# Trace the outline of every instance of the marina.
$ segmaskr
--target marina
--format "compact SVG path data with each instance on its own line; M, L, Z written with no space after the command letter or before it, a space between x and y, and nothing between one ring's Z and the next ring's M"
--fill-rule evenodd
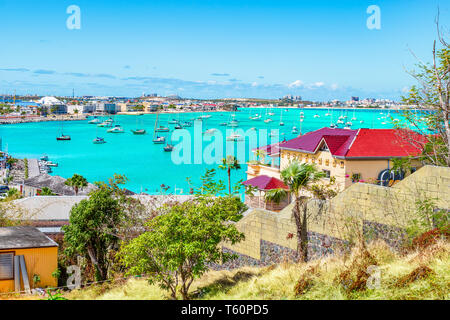
M208 169L217 168L216 164L195 164L192 157L191 163L175 164L170 155L178 155L177 144L181 142L169 139L176 130L176 126L180 126L193 137L197 125L201 125L201 135L204 139L203 148L209 145L212 137L219 133L223 138L223 148L240 145L244 139L247 152L249 147L249 138L244 135L246 131L258 133L265 128L267 141L288 140L304 133L332 125L334 119L341 118L342 122L333 123L340 128L349 127L353 129L363 128L391 128L392 124L385 110L375 109L335 109L289 108L274 108L269 111L275 115L270 116L274 121L267 123L263 121L254 121L256 117L270 112L260 108L243 108L236 112L206 112L200 116L196 113L162 114L146 114L142 116L115 115L113 129L122 134L109 134L106 140L105 136L110 128L89 124L94 118L96 123L111 122L110 116L99 116L82 121L64 121L64 135L70 136L72 140L63 142L55 140L55 136L61 135L61 121L16 124L0 127L0 134L4 145L14 157L33 159L39 159L45 152L53 163L58 163L58 167L46 166L52 174L68 178L75 173L82 174L91 182L104 180L116 173L124 174L130 179L126 187L135 192L157 193L161 184L170 185L173 193L176 186L178 193L187 193L190 187L185 181L186 176L196 179ZM244 178L247 159L241 159L242 169L235 172L231 179L235 182ZM225 173L218 169L218 178L225 179ZM395 118L401 118L393 109L389 114ZM148 134L135 133L136 129L145 130ZM190 141L191 150L194 151L194 142ZM351 126L345 122L353 122ZM348 112L348 121L345 116Z

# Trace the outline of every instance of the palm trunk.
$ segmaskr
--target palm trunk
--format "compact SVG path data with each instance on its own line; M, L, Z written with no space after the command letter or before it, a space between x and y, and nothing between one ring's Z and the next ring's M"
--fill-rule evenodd
M231 170L232 169L228 168L228 179L229 193L231 196Z
M295 198L295 203L293 211L293 214L297 229L297 255L301 261L306 262L308 258L308 249L307 244L308 246L307 233L307 207L304 199L296 195Z

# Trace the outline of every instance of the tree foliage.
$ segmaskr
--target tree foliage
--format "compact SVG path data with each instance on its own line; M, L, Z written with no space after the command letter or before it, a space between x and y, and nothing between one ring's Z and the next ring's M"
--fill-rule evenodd
M129 273L134 275L149 274L151 283L157 283L164 289L169 290L172 298L177 299L177 292L181 293L183 299L188 299L189 289L194 279L199 277L207 271L211 263L225 262L234 257L222 251L220 243L227 242L234 244L244 238L243 234L238 231L233 223L240 220L246 207L238 198L230 196L224 197L197 197L194 201L181 203L167 209L167 211L151 220L147 224L148 231L138 237L122 247L121 252L121 259L126 268L129 268Z
M113 197L112 189L101 188L90 193L90 197L73 206L70 212L70 216L69 225L63 227L64 235L64 240L66 247L65 254L70 257L78 255L89 257L96 272L96 280L103 280L107 279L107 273L110 266L111 262L108 258L108 254L110 250L118 245L119 239L116 234L118 226L122 219L123 212L120 207L118 200Z
M88 185L88 183L86 179L82 176L77 174L74 174L73 176L65 181L65 185L72 187L74 189L75 195L78 195L79 190L81 189L81 190Z
M450 166L450 127L449 123L450 109L450 47L442 35L439 29L439 20L436 21L440 48L436 48L436 40L433 44L432 57L432 63L425 63L420 61L417 66L417 70L409 72L418 82L418 86L412 86L407 95L402 98L404 103L413 106L414 109L408 109L403 113L404 121L396 122L396 127L407 128L412 127L413 130L427 137L427 140L419 139L413 134L409 135L409 140L412 145L419 147L424 150L419 160L436 165Z

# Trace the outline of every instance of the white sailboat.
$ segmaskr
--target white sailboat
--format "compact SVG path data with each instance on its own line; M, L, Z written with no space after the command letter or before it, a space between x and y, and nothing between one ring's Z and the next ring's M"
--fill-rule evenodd
M163 136L159 136L157 133L157 127L158 123L159 113L157 113L156 116L154 131L153 143L156 144L164 144L165 142L165 137Z

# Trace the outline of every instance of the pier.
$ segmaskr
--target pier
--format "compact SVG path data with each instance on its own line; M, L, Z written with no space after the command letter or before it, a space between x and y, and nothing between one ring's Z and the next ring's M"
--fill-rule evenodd
M40 171L39 164L37 159L29 159L28 162L28 177L30 178L35 177L40 175Z

